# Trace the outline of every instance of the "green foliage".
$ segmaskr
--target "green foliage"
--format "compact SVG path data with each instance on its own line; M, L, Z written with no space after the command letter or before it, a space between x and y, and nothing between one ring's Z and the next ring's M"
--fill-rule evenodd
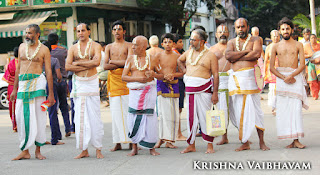
M304 15L300 13L301 14L296 15L293 19L293 23L298 25L299 27L312 29L311 22L311 20L307 17ZM320 15L317 15L315 21L316 19L316 32L317 36L320 36Z
M247 18L249 22L250 27L257 26L260 30L260 36L264 37L270 37L270 31L278 28L277 24L283 17L287 17L291 19L298 14L301 13L306 15L310 13L309 1L305 0L289 0L291 1L285 0L234 0L243 6L241 9L241 16ZM320 2L315 2L316 7L320 5Z
M172 27L171 33L178 33L183 36L185 33L185 28L188 22L196 12L198 8L202 5L205 4L210 12L214 10L215 8L222 9L224 13L223 7L219 4L216 2L219 0L200 0L200 4L198 0L137 0L137 4L141 7L152 9L153 9L157 12L163 16L163 21L170 24Z

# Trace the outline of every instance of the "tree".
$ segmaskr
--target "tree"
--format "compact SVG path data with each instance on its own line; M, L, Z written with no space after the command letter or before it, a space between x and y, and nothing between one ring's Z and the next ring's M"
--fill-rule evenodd
M298 26L303 28L307 28L311 29L311 20L306 16L300 13L301 14L296 15L293 19L293 23L298 25ZM315 19L316 23L316 32L317 36L320 36L320 15L317 15Z
M247 18L251 27L255 26L259 27L260 31L260 36L265 37L270 37L270 31L278 28L277 24L283 17L287 17L291 19L298 14L301 13L306 15L309 14L309 10L310 10L308 1L304 0L260 0L235 0L238 5L242 7L240 11L240 16ZM316 2L316 6L319 5L319 2Z
M219 1L217 0L137 0L137 4L141 7L148 8L152 8L157 10L159 11L156 13L160 13L163 17L164 22L168 23L172 26L171 33L178 33L183 36L184 36L185 32L185 29L189 21L196 13L198 8L205 5L208 9L210 13L216 8L221 9L224 13L223 6L217 2Z

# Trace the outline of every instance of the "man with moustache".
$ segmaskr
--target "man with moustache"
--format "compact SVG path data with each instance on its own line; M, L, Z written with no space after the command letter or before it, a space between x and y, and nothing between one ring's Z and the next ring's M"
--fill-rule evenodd
M278 139L293 139L293 142L285 148L305 148L305 146L299 142L299 138L305 137L304 136L302 117L302 108L308 109L307 98L306 92L304 86L304 78L302 74L305 68L305 63L303 45L299 42L295 41L291 36L294 30L294 24L286 16L278 22L278 28L283 38L279 43L274 44L271 52L270 71L277 76L276 83L276 107L277 111L276 115L277 121L277 127ZM279 67L275 69L275 64L276 57L278 57Z
M131 143L130 137L128 139L127 118L127 114L129 95L129 90L126 85L126 83L121 79L124 67L126 61L128 56L132 54L132 43L124 41L124 37L126 30L124 23L119 20L112 23L112 33L114 37L115 41L112 43L107 45L105 51L105 60L104 69L109 70L107 83L107 87L109 96L110 108L112 119L112 127L113 143L116 144L114 148L109 151L116 151L122 149L121 143Z
M214 137L207 135L206 129L206 111L212 109L212 104L216 104L218 101L218 86L219 82L218 65L218 60L213 52L211 52L205 47L205 43L207 39L207 35L204 31L200 29L195 29L191 34L190 40L190 44L191 48L178 58L178 64L181 70L186 73L184 77L184 81L186 86L187 112L188 130L188 134L187 143L190 145L181 152L182 153L196 152L195 144L195 140L199 123L202 130L202 137L204 141L208 143L206 153L214 153L213 144L212 144ZM213 75L213 81L211 80Z
M41 154L40 149L41 146L45 145L46 139L46 135L45 131L46 125L46 111L42 111L41 108L42 103L46 100L46 85L48 82L48 106L52 106L54 104L53 83L51 68L50 50L39 41L40 33L40 27L36 24L29 24L26 29L26 43L22 43L19 47L19 52L18 63L15 75L14 87L9 100L14 101L16 98L16 112L17 128L19 136L21 153L15 158L12 160L30 159L29 149L34 143L36 146L35 155L37 159L42 160L47 158ZM43 70L43 63L45 66L46 77L42 74Z
M269 84L268 101L268 105L272 107L272 114L275 115L275 110L276 92L275 94L276 86L276 76L270 72L270 66L271 50L274 44L279 42L280 40L280 35L278 31L276 30L272 30L270 33L270 38L271 36L272 43L267 46L266 51L264 64L265 70L265 76L264 78L265 84ZM278 67L278 61L276 57L275 67Z
M99 67L101 56L101 48L100 44L93 41L89 37L91 32L89 26L84 23L79 23L77 27L77 32L78 42L69 49L66 64L66 70L74 72L72 79L72 91L70 95L74 101L75 119L74 117L76 141L76 147L83 151L74 159L89 157L88 148L90 142L96 149L96 158L100 159L104 157L101 152L102 146L102 140L104 133L102 120L101 122L100 105L99 82L96 67Z
M214 52L218 60L219 66L219 85L218 96L219 100L217 104L216 104L219 110L223 110L225 115L226 121L225 119L226 129L227 129L229 122L230 119L236 127L235 123L233 107L233 106L229 104L232 103L232 99L229 95L228 84L228 75L227 71L231 69L231 64L225 57L225 51L227 47L227 45L229 34L228 28L224 25L222 24L217 27L216 36L218 43L211 47L209 51ZM222 136L222 140L221 141L216 144L218 145L226 144L228 143L227 132L226 130L226 133Z
M311 31L309 28L305 28L302 33L303 33L303 39L302 39L298 42L301 42L303 45L309 42L310 41L310 37Z
M229 75L228 87L229 93L232 97L232 103L235 113L236 123L239 130L239 139L243 144L234 151L250 150L250 144L248 140L250 138L252 131L256 128L259 137L260 147L261 150L269 150L269 148L265 145L263 137L264 136L263 115L260 105L260 91L255 81L254 67L257 63L257 59L261 56L261 40L257 37L252 36L248 34L249 28L248 22L245 18L240 18L235 21L235 29L238 36L234 39L230 40L227 44L226 54L225 55L227 60L231 62L231 69L228 71Z
M156 74L160 71L159 60L146 52L148 41L146 37L142 36L138 36L133 39L132 44L133 54L128 57L122 76L123 81L127 82L127 86L130 90L129 97L129 104L127 120L128 128L129 132L128 136L132 141L132 151L127 156L134 156L138 154L138 149L137 145L139 142L139 145L150 150L150 154L154 156L160 155L156 151L154 147L159 138L158 131L158 121L156 113L154 109L156 104L157 93L156 82L153 78L163 79L163 74Z

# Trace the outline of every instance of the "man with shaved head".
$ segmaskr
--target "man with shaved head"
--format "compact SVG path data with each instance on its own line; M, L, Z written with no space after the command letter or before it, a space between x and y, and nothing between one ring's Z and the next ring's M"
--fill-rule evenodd
M261 56L261 50L262 50L260 38L248 34L249 30L248 20L240 18L235 21L235 30L238 36L228 42L225 56L227 60L231 62L231 69L228 71L229 75L229 80L228 85L229 93L232 97L232 104L235 112L236 123L239 130L239 140L244 144L235 150L238 151L246 150L250 149L249 139L254 128L256 128L258 133L260 144L260 149L265 150L269 150L269 148L265 145L263 137L264 136L263 115L260 105L260 91L256 83L255 78L254 67L257 63L257 59Z
M261 56L258 60L258 64L261 69L261 73L264 77L265 76L265 72L264 61L265 54L262 48L261 51ZM251 32L252 36L256 36L256 37L260 38L261 42L260 42L261 44L261 48L263 45L263 38L259 36L259 28L257 27L252 27ZM263 99L262 96L261 99Z
M264 63L265 71L265 79L264 77L265 84L269 84L268 101L268 105L272 107L272 112L274 116L275 114L275 90L276 80L276 76L270 72L270 66L271 50L274 44L279 42L280 40L280 35L278 31L276 30L272 30L270 34L270 35L272 42L272 43L267 46L266 51ZM276 59L275 66L278 67L278 61L276 57Z
M209 51L214 52L218 60L219 66L219 88L218 93L219 101L217 104L218 109L224 111L226 120L225 123L227 129L229 122L230 119L235 126L235 123L233 115L234 112L232 108L232 105L228 105L233 101L229 95L228 86L228 75L227 71L231 69L231 64L225 57L225 51L227 47L227 45L229 34L228 28L224 25L222 24L217 27L216 33L216 37L218 41L218 43L211 47ZM228 144L227 131L222 137L221 141L217 143L217 145Z
M214 153L213 144L212 144L214 137L208 135L206 129L206 111L212 109L212 104L216 104L218 101L218 87L219 83L218 64L218 60L215 54L205 47L205 43L207 39L207 35L204 31L200 29L196 29L191 33L190 42L190 49L185 52L178 60L178 64L182 71L186 73L184 77L184 81L186 86L187 112L188 124L188 134L187 143L190 145L180 153L196 152L195 143L195 139L199 123L202 130L202 137L204 141L208 143L206 153ZM213 75L213 81L211 80Z
M159 60L145 52L148 44L148 40L143 36L138 36L133 39L132 45L133 53L134 54L129 56L126 62L122 76L123 81L127 82L127 86L130 90L129 95L129 109L127 119L127 124L129 132L129 137L132 141L132 152L127 156L133 156L138 154L138 150L137 145L139 142L139 145L150 150L150 154L155 156L160 154L155 151L154 147L158 139L158 121L157 116L154 109L156 104L157 93L156 82L153 78L163 79L163 75L155 73L160 71Z

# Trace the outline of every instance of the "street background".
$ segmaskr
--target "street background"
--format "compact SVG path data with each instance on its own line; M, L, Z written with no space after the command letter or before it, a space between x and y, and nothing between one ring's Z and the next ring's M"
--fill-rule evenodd
M132 174L151 175L166 174L170 175L225 174L267 174L276 173L277 175L288 174L317 175L320 171L320 131L320 100L315 101L311 98L308 99L310 104L310 110L303 110L303 116L305 135L301 142L308 146L304 149L285 149L284 147L292 142L291 140L282 141L277 139L276 128L276 119L271 113L271 109L267 104L267 93L261 94L264 99L260 102L265 115L264 119L265 125L265 143L272 149L269 151L260 151L258 143L258 138L256 132L252 133L250 141L252 141L251 150L239 152L234 151L240 144L238 137L238 131L233 125L229 125L228 130L229 144L220 146L214 145L215 153L213 154L205 154L206 148L206 144L199 136L196 140L197 153L179 154L188 144L183 141L176 142L177 149L160 148L156 150L162 155L158 156L150 156L148 150L140 150L138 156L130 157L125 156L129 153L128 144L123 145L124 150L113 152L108 151L113 147L110 108L101 103L101 117L104 123L103 154L105 158L99 160L95 158L95 150L91 145L89 148L90 157L78 160L72 159L81 152L75 148L75 136L74 134L67 138L64 137L64 125L60 113L59 115L60 127L65 145L46 145L41 148L42 154L48 158L42 161L35 159L34 154L35 146L31 147L30 152L32 156L30 160L12 161L10 160L20 153L18 141L18 134L12 132L12 128L8 110L0 110L0 135L1 139L0 150L0 174L5 175L39 175L46 174L50 175L61 174L90 174L134 175ZM253 161L263 162L267 161L286 162L310 162L313 170L250 170L246 162ZM240 162L244 165L244 170L193 170L193 161L197 160L201 161L222 162ZM187 135L186 126L185 109L182 115L182 129L185 136ZM50 128L48 122L46 131L47 135L47 140L50 141ZM220 137L214 139L215 145L222 138Z

